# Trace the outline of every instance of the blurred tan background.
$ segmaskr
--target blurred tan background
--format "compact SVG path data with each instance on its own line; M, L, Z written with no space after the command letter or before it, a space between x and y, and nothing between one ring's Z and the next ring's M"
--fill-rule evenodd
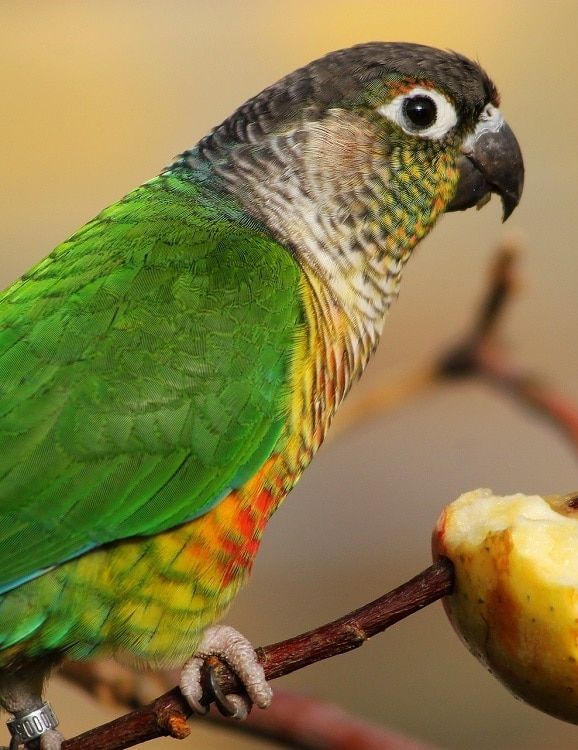
M7 284L106 205L151 176L247 98L283 74L332 49L370 40L408 40L454 49L480 60L502 90L504 112L520 141L528 168L524 201L504 229L496 199L482 211L445 217L415 255L373 364L351 398L428 359L463 330L482 291L496 241L516 230L525 238L525 288L509 314L505 334L517 360L578 400L577 296L578 258L575 237L578 163L576 90L578 2L392 2L326 2L127 0L16 2L0 2L0 284ZM484 485L499 491L564 491L578 488L578 467L571 449L547 424L479 384L461 384L438 389L347 434L324 447L298 487L270 524L249 588L239 598L228 620L258 643L273 642L328 620L386 591L429 564L429 533L441 507L462 491ZM469 656L451 630L437 604L357 651L312 667L277 684L331 700L363 716L452 750L527 750L576 748L578 730L518 703ZM68 737L112 715L55 681L50 693ZM189 747L255 747L258 742L195 727Z

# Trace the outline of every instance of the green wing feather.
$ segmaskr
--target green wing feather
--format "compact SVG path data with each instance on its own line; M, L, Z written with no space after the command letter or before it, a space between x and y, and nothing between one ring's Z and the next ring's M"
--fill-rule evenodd
M165 174L141 187L99 215L0 296L0 590L6 590L86 550L128 536L154 534L202 514L266 460L279 437L286 411L288 365L302 321L299 300L299 269L293 257L218 193L184 175Z

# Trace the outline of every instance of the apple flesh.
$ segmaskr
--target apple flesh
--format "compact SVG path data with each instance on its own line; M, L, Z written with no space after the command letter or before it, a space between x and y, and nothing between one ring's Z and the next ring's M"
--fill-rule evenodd
M444 555L453 563L455 570L455 587L453 593L444 599L444 605L453 627L472 653L517 696L539 709L564 720L578 724L578 495L541 497L518 494L505 497L494 496L490 490L477 490L463 495L444 509L433 531L433 559Z

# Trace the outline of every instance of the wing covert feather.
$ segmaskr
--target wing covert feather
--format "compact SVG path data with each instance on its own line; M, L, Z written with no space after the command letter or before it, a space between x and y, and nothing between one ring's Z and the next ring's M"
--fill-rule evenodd
M232 206L179 178L165 175L144 185L101 214L0 295L0 591L89 549L128 536L153 534L202 514L269 456L279 436L286 410L287 374L293 346L300 329L299 269L289 252L262 233Z

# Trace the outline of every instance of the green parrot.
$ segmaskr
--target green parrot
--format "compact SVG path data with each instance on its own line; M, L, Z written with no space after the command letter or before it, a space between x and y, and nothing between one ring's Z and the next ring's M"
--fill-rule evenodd
M220 653L247 686L247 696L230 696L237 717L245 715L251 702L265 707L272 696L249 643L229 627L216 625L248 575L266 523L320 447L335 412L377 346L387 310L397 294L402 270L412 251L445 211L467 208L499 193L506 218L520 201L524 166L517 141L500 113L497 90L482 68L459 54L407 43L370 43L331 53L288 75L253 98L157 176L100 213L0 295L0 705L9 712L13 747L37 739L44 750L58 748L62 740L53 711L41 698L45 678L63 658L86 659L110 654L134 664L158 667L184 663L180 686L193 708L201 713L199 671L206 655Z

